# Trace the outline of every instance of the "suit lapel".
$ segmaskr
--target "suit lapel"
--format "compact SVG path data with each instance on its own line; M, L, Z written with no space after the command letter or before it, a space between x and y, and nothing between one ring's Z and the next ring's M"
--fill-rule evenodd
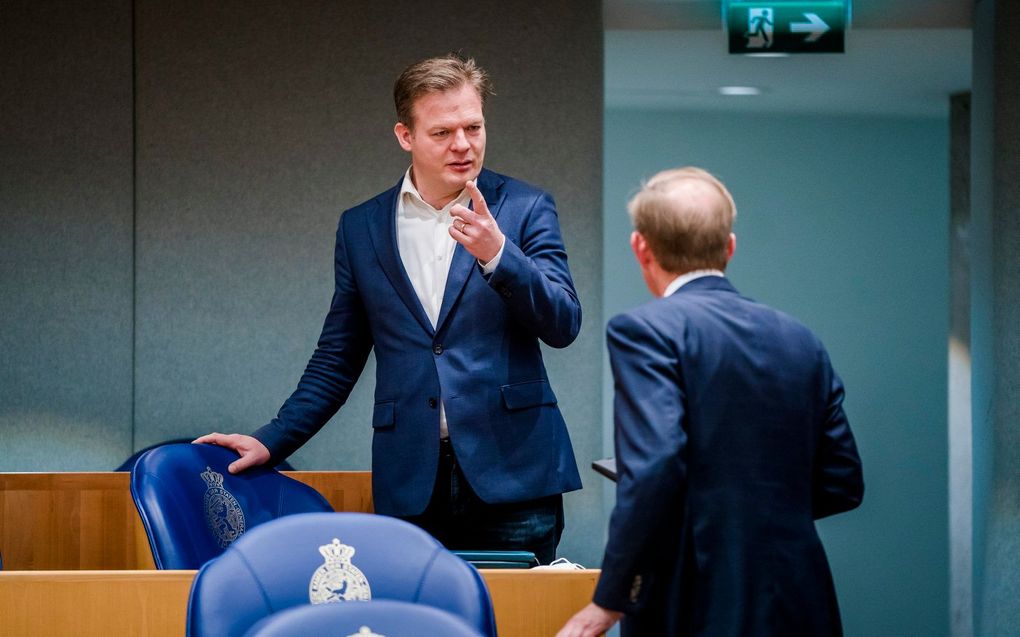
M463 246L458 243L454 251L446 285L444 292L443 301L437 323L436 332L440 331L453 308L459 300L467 281L475 268L477 261ZM504 202L505 196L502 179L496 173L483 169L476 182L493 217L497 218Z
M386 277L410 312L430 335L434 333L432 326L415 292L398 254L396 232L396 206L402 180L397 185L381 197L376 212L369 217L369 233L379 262Z

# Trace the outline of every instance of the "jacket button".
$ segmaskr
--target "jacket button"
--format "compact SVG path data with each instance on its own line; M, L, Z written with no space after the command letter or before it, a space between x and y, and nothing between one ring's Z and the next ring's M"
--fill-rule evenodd
M437 343L433 346L433 351L435 355L440 355L442 354L444 350L442 345Z
M427 402L428 406L433 409L437 407L438 403L437 399L435 398L429 398Z
M503 288L501 289L501 293L504 298L511 298L512 294L512 291L508 288Z

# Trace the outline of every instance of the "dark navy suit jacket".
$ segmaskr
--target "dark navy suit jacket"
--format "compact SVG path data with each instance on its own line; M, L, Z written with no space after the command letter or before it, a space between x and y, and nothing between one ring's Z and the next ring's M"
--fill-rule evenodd
M813 520L857 507L863 495L861 464L842 404L845 391L821 343L807 328L788 316L739 295L726 278L709 276L691 281L673 294L611 319L608 328L608 345L616 387L615 414L618 486L601 577L594 598L599 605L627 613L622 629L624 635L691 635L744 637L841 635L841 626L833 582Z
M507 241L498 268L487 277L464 246L456 245L436 329L432 327L403 267L397 248L396 205L401 184L345 212L339 222L335 254L335 293L315 351L297 387L273 420L253 434L271 450L274 461L286 457L316 433L346 401L374 346L376 373L372 470L374 506L377 513L402 516L419 515L429 502L435 480L439 453L439 400L445 405L450 438L464 474L479 497L490 503L521 501L578 489L581 485L567 430L543 364L539 340L556 348L568 346L580 331L581 310L568 268L554 204L549 195L517 180L483 169L476 182Z

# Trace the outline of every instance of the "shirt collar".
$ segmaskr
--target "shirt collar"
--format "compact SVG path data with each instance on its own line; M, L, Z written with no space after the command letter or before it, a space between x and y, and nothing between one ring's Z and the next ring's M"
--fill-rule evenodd
M446 204L443 208L438 210L433 207L423 199L413 183L411 176L411 167L409 167L405 173L400 190L399 196L402 202L406 196L410 196L419 207L423 206L439 214L446 212L454 205L458 203L466 206L470 197L465 188L452 200Z
M708 276L712 276L725 277L724 273L720 270L714 269L701 269L688 272L678 276L668 284L662 296L667 297L671 295L686 284L696 279Z

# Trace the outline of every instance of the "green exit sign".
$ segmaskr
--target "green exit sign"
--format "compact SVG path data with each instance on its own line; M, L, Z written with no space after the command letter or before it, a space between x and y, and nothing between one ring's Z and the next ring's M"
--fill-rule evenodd
M726 15L730 53L739 54L796 53L843 53L849 0L836 0L809 2L775 0L771 2L730 1L726 6Z

